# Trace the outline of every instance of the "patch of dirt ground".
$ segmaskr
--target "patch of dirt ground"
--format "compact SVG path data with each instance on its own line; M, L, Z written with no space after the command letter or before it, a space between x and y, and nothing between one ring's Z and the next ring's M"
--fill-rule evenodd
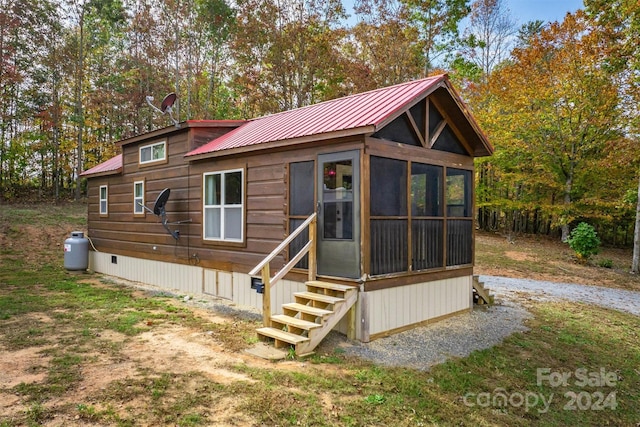
M336 370L341 368L329 365L312 365L299 361L286 360L276 363L242 352L229 351L221 342L216 340L214 333L174 324L161 326L132 337L108 330L100 331L98 338L102 344L96 348L118 348L117 352L97 350L84 356L80 382L61 397L44 403L43 407L55 416L39 425L47 426L78 425L95 425L91 423L84 424L77 410L79 404L92 405L97 411L107 409L98 398L119 382L128 382L148 378L149 372L184 374L189 373L204 376L217 384L226 385L237 383L249 385L256 381L249 376L235 371L231 367L240 365L289 371ZM45 355L53 346L31 347L16 351L0 351L0 391L0 413L0 420L19 419L32 408L33 402L24 401L21 395L6 392L21 384L26 385L40 384L45 381L51 357ZM216 403L216 416L220 425L252 426L256 423L237 409L238 400L222 400ZM175 304L188 306L191 311L205 322L229 325L234 325L234 318L217 315L210 310L177 300ZM137 401L140 396L108 409L124 416L134 407L144 407L148 402ZM331 402L326 402L328 411L332 410ZM141 421L139 425L148 425Z
M332 365L313 365L304 362L287 360L276 363L236 350L237 345L226 346L217 340L214 333L175 324L161 327L155 325L148 331L132 337L108 330L99 331L100 345L88 353L82 353L80 381L59 398L43 402L28 401L25 394L15 391L22 386L33 387L46 383L52 358L51 353L66 331L56 331L60 336L47 336L47 345L37 345L19 350L9 350L0 346L0 425L6 420L24 420L26 414L41 403L44 411L54 415L34 424L46 426L77 425L98 425L78 415L78 406L90 405L99 410L109 410L124 417L130 415L131 408L142 407L150 402L137 402L138 397L110 408L105 408L99 399L119 382L130 382L147 378L151 372L201 375L220 385L250 384L256 381L231 367L241 365L290 371L340 370ZM72 231L83 227L68 225L63 221L57 226L20 225L14 226L0 218L0 246L8 251L3 257L20 259L28 270L37 271L46 262L63 269L63 243ZM237 409L240 399L221 397L209 411L215 411L217 426L253 426L257 424ZM235 329L235 318L195 305L192 300L187 303L175 298L173 304L187 307L205 323L220 324L229 332ZM4 322L32 322L36 325L51 323L51 318L41 312L12 317ZM86 280L94 286L110 287L95 276ZM138 296L148 295L150 288L140 287L134 292ZM138 419L135 425L155 425ZM198 294L198 300L207 298ZM328 402L327 412L332 410ZM245 341L239 338L241 344Z

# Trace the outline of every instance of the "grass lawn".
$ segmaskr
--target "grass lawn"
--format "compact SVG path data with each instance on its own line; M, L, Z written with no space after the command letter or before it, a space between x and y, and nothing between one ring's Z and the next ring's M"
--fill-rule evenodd
M303 360L272 362L257 360L242 352L254 343L256 322L240 316L216 314L184 303L181 298L167 294L146 292L93 275L70 274L63 269L62 243L72 230L83 230L87 207L77 204L60 206L0 207L0 426L81 425L128 426L432 426L636 426L640 421L640 317L577 303L531 303L532 320L528 322L529 332L512 334L502 344L461 359L453 359L426 372L400 368L387 368L346 356L336 348ZM564 245L543 240L523 238L512 244L496 236L480 235L476 251L479 273L551 279L639 290L638 279L625 273L628 251L605 250L589 265L576 264ZM612 259L613 268L598 267L598 259Z

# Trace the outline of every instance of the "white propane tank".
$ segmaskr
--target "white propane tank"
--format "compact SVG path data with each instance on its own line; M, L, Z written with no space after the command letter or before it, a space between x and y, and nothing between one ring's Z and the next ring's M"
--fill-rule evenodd
M71 237L67 238L64 243L64 266L66 270L85 271L88 267L88 253L89 243L88 239L84 237L84 233L79 231L75 231L71 233Z

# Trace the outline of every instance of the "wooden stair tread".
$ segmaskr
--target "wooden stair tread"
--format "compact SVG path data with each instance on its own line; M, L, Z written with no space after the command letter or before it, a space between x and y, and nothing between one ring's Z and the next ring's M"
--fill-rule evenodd
M271 320L280 323L296 327L305 330L310 330L323 326L317 323L304 320L282 314L283 315L275 315L271 316Z
M352 290L356 290L356 287L339 284L321 281L310 281L306 282L306 285L309 286L345 292Z
M309 338L287 332L274 328L268 327L264 327L256 330L258 334L289 343L294 345L305 342L309 341Z
M318 308L298 303L287 303L282 305L283 309L287 309L296 311L307 314L313 315L319 317L327 316L333 313L333 311Z
M294 296L306 299L311 300L332 304L340 303L345 301L344 298L334 297L326 295L310 292L295 292Z

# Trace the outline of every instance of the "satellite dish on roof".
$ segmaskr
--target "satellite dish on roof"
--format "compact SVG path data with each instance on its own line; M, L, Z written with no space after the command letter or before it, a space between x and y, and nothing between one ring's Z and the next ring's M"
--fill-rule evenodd
M161 114L168 114L170 118L176 127L179 127L179 122L173 117L172 108L177 99L177 95L173 92L164 97L161 103L161 107L158 108L152 104L154 97L152 96L146 96L146 101L149 106L153 109Z
M171 109L177 98L176 94L172 92L167 95L166 95L161 104L160 110L164 113L168 111L171 112Z

